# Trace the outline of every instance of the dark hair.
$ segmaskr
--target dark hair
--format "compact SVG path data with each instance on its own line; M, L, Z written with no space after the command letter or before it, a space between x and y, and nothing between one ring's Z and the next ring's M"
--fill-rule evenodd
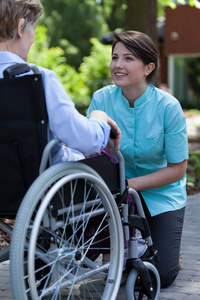
M156 82L158 80L159 72L159 56L157 47L149 36L141 32L135 31L130 31L132 30L124 32L118 34L114 34L114 37L112 47L112 54L113 52L116 44L119 42L123 43L123 44L127 49L133 53L135 57L143 61L144 64L147 65L152 62L155 64L155 68L147 77L147 82L152 83Z

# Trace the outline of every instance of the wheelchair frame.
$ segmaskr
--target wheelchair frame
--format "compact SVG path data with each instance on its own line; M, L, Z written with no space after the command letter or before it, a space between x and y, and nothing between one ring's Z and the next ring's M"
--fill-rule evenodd
M12 235L10 250L10 273L13 296L15 300L40 299L116 299L120 285L123 269L128 275L126 286L126 296L127 300L136 299L158 299L160 288L160 279L156 267L157 253L154 249L149 228L138 193L126 186L124 162L123 156L119 151L115 151L111 138L109 143L118 161L119 167L119 180L120 186L119 190L112 193L102 177L96 170L82 162L65 162L46 168L52 147L60 141L54 140L48 143L44 149L40 166L40 174L30 187L24 197L17 214L13 231L1 221L0 228ZM127 194L131 195L137 211L137 215L129 215L127 199ZM145 246L145 261L138 256L138 244L142 242ZM141 232L142 238L130 237L129 230L132 226ZM0 254L0 261L8 259L8 250L2 250ZM104 262L102 253L109 253L109 261ZM127 248L124 250L124 237L127 242ZM87 233L95 228L90 235L86 237Z

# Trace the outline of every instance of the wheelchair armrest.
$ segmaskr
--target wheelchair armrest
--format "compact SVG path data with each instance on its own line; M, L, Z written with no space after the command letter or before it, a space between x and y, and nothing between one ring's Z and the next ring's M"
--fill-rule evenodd
M116 157L119 163L119 171L121 180L120 181L120 188L121 194L123 193L126 188L125 181L125 166L124 159L120 151L117 151L114 146L114 144L112 140L116 138L116 131L112 126L111 128L110 135L108 143Z

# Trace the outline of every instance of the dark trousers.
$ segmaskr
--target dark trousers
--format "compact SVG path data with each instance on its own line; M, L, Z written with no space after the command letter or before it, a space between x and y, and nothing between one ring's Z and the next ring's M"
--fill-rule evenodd
M166 212L153 217L151 217L147 207L142 198L142 202L145 214L148 221L151 232L154 248L158 250L158 253L160 258L157 267L161 280L161 287L166 287L170 285L175 279L178 274L179 270L179 260L181 240L184 219L185 207L181 209L173 211Z

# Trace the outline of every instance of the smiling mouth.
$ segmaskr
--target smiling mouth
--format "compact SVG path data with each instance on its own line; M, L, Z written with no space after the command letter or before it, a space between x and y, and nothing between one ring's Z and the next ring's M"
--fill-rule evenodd
M124 76L124 77L128 75L124 73L122 73L116 72L115 75L118 76Z

